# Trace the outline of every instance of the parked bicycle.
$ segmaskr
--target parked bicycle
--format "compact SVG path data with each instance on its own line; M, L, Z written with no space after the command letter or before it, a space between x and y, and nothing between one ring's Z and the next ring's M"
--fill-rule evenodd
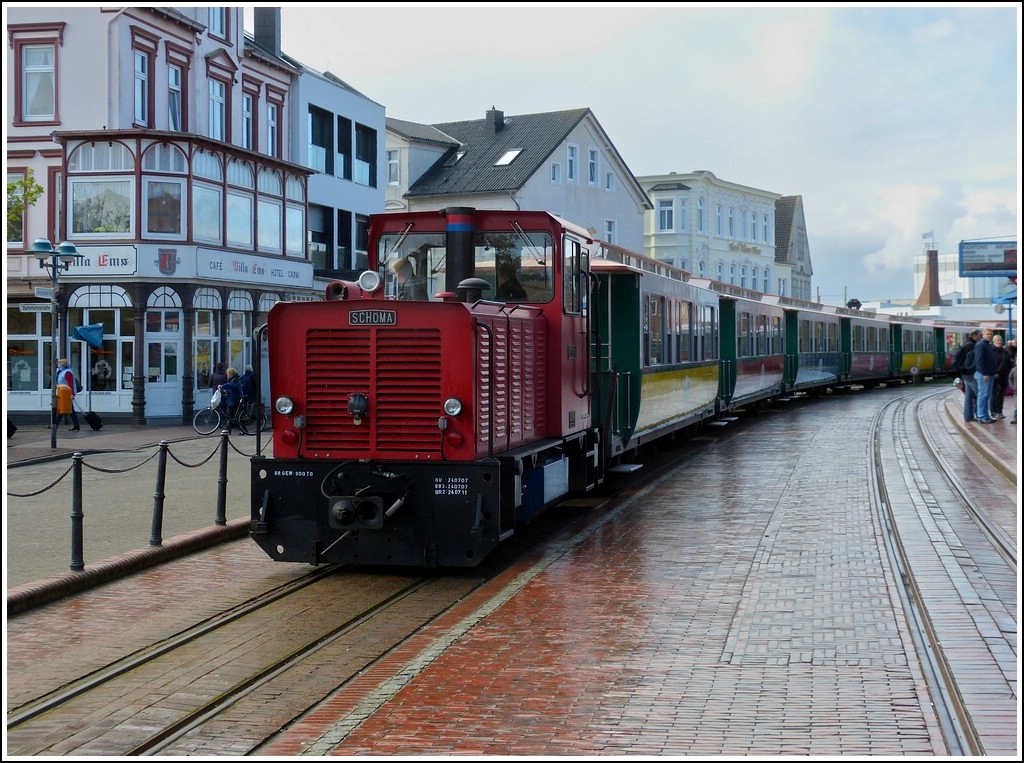
M265 431L269 422L269 416L259 400L254 401L243 397L230 419L222 407L207 407L197 410L193 418L193 427L198 434L205 435L235 427L243 434L252 435L259 431Z

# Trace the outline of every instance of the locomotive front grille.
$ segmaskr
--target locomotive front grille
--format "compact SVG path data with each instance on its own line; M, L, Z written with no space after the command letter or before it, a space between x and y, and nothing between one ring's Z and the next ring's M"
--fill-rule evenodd
M415 453L423 455L440 452L440 433L437 423L441 414L441 335L438 329L397 329L393 327L341 329L310 329L307 335L306 399L308 411L304 447L309 450L353 453L354 457L375 457L382 454ZM351 393L363 393L369 398L369 414L357 422L347 408Z

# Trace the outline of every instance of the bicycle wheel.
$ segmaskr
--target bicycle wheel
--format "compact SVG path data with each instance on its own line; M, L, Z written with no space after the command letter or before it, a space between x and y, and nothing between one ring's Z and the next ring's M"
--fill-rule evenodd
M193 419L193 426L196 432L202 435L209 435L221 428L221 416L217 410L208 407L197 410Z
M255 423L252 418L249 406L245 405L240 405L236 415L236 422L241 433L245 435L250 435L254 433Z

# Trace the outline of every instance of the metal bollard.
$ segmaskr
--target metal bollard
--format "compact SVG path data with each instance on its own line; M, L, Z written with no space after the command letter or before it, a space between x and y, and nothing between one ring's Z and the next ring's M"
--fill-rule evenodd
M229 438L230 434L229 430L222 430L221 439L220 467L218 481L218 493L215 524L219 526L224 526L227 524L226 519L226 497L227 475L228 452Z
M73 456L72 483L73 492L72 497L71 526L71 554L70 571L83 571L85 567L83 549L83 520L84 514L83 510L82 483L82 463L84 456L81 452L75 452Z
M153 513L151 527L151 536L149 542L149 546L162 546L162 526L165 492L165 487L168 441L162 439L159 444L159 449L157 469L157 479L154 500Z

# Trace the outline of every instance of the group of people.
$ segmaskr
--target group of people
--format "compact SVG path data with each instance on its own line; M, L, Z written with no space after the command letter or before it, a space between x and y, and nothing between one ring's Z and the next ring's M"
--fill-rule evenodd
M965 422L976 421L987 425L1005 417L1003 410L1005 397L1016 394L1016 340L1010 340L1004 345L1002 337L989 328L973 330L965 342L958 350L954 357L954 368L960 375L957 386L964 392L964 405L963 414ZM1016 424L1016 404L1010 422Z
M211 390L218 390L222 393L220 407L227 417L229 429L234 418L237 408L244 398L253 401L257 400L259 395L257 380L251 365L246 365L241 376L234 367L225 368L225 363L217 363L215 370L211 373L209 385Z

